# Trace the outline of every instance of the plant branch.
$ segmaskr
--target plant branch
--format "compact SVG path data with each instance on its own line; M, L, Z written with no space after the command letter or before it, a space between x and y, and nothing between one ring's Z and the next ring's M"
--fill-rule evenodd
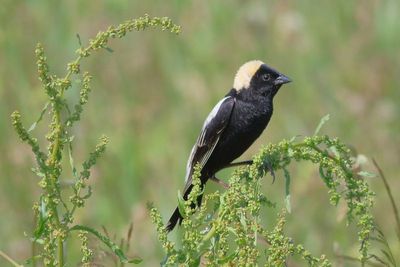
M15 261L9 256L2 251L0 249L0 256L1 256L11 264L16 267L22 267L24 266L19 264Z
M384 184L385 188L386 191L390 200L394 215L396 223L397 229L397 236L399 239L400 242L400 219L398 209L393 196L391 190L390 186L382 170L375 159L373 157L372 159L373 163L375 167L378 171L381 178Z

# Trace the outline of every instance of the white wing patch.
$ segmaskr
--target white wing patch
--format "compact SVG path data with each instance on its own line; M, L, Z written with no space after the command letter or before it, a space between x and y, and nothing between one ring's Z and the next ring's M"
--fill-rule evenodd
M224 98L217 103L208 116L205 121L203 125L202 131L203 129L204 131L205 126L210 123L211 120L215 117L219 110L223 102L227 99L231 97L232 96L228 96Z
M193 158L196 152L197 147L200 146L204 145L204 138L205 136L207 131L206 126L214 119L220 108L222 104L226 99L230 98L230 96L227 96L218 102L209 114L206 119L204 123L200 134L196 142L191 151L187 164L186 169L185 182L187 181L191 173L193 161ZM213 146L204 156L199 163L202 168L206 163L218 142L218 139Z
M185 182L187 182L188 178L189 178L192 167L192 163L195 152L195 151L197 144L195 144L192 149L188 160L187 162L186 169Z

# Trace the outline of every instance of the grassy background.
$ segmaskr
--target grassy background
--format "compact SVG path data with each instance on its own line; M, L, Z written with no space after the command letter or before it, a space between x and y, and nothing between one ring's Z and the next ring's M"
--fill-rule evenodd
M175 207L177 190L182 188L187 157L204 119L213 106L231 87L236 69L249 59L261 59L292 78L294 82L281 90L275 100L275 112L268 129L242 158L247 159L264 144L297 135L312 134L321 117L329 112L332 118L322 131L353 145L358 152L377 159L391 184L399 205L400 200L396 192L399 187L400 123L400 48L400 2L395 0L335 1L232 1L228 4L221 1L130 1L126 0L80 1L26 1L2 0L0 15L0 249L21 260L30 256L30 244L23 234L32 231L32 202L38 197L37 180L29 169L34 163L28 147L20 142L11 128L9 116L13 110L20 109L25 124L29 125L37 118L45 98L36 74L34 47L39 40L45 45L51 71L60 74L65 73L65 64L75 57L74 52L78 47L77 32L84 43L100 29L146 13L157 16L169 16L183 26L180 36L151 31L131 34L122 41L113 41L110 46L115 52L102 51L88 60L82 67L93 75L93 92L81 122L75 128L75 161L84 160L102 132L110 137L111 142L105 155L95 169L91 181L95 192L85 208L78 213L78 221L99 229L102 224L112 233L123 237L132 221L134 225L131 253L145 258L144 266L155 266L162 257L145 205L150 200L160 209L166 220ZM325 189L314 166L302 164L292 167L292 212L289 216L288 233L316 254L325 253L334 258L334 251L355 255L357 248L354 229L345 227L342 208L330 207ZM393 214L379 178L371 178L371 186L378 194L374 212L378 223L385 233L400 259L400 245L395 235ZM284 203L284 187L281 178L272 186L267 178L265 184L266 195L277 202L277 209L267 212L265 220L273 222L275 214ZM46 130L43 125L34 133L41 137ZM70 100L77 100L78 94L70 90ZM209 185L207 190L217 190L216 185ZM220 177L227 177L230 171L225 171Z

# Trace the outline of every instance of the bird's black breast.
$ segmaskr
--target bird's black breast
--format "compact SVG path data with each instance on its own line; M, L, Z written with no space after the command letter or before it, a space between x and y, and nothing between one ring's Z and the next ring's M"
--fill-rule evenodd
M229 123L220 138L218 143L205 167L203 169L206 174L212 175L219 170L237 158L246 151L251 144L258 138L266 127L271 117L273 109L272 102L265 98L241 99L239 95L236 99L235 105L232 112Z

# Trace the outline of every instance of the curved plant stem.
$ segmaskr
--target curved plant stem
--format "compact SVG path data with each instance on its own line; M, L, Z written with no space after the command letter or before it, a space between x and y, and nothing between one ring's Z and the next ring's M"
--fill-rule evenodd
M32 263L32 267L36 267L36 261L35 257L36 253L36 242L31 242L31 249ZM37 217L35 216L33 216L34 225L38 224L37 223Z
M390 185L389 185L385 176L382 170L378 164L375 159L372 159L374 165L378 171L381 178L383 182L388 195L390 200L394 215L396 221L397 231L397 236L400 242L400 219L398 209L391 191Z

